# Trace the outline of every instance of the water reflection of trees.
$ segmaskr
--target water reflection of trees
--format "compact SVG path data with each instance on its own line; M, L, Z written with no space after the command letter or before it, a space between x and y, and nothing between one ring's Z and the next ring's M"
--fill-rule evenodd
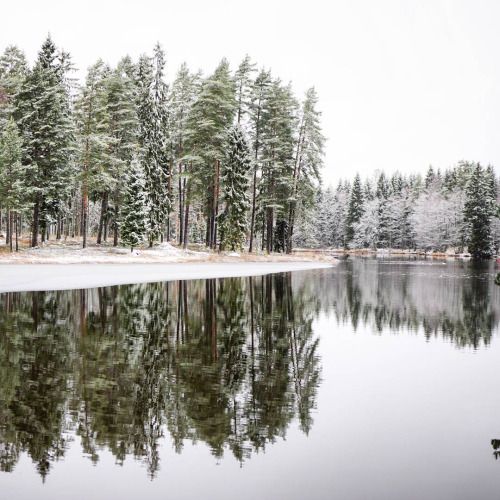
M285 434L292 420L297 418L304 433L310 430L320 375L320 366L317 351L318 339L313 335L312 322L318 307L316 295L294 291L290 274L272 276L125 286L66 292L10 293L0 295L0 466L2 471L12 471L22 452L27 452L44 478L52 463L64 454L72 435L79 436L84 453L96 464L101 450L108 449L120 464L130 455L145 462L152 477L159 469L159 445L164 434L170 437L176 450L180 453L186 440L206 442L215 457L221 457L227 449L241 462Z
M354 259L339 265L335 272L316 271L315 279L297 273L294 286L301 286L321 298L321 308L341 323L352 323L355 329L362 324L379 333L386 329L396 332L403 330L423 330L427 338L441 335L459 347L488 345L500 319L500 289L493 284L494 271L492 263L418 261L392 261L369 259Z

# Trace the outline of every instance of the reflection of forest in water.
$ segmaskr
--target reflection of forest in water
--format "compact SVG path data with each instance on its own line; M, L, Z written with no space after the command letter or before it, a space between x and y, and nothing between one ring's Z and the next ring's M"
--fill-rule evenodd
M184 442L205 442L217 458L228 450L241 462L282 436L295 418L305 433L311 428L321 370L317 349L319 341L312 328L313 321L321 312L355 328L364 323L375 332L423 329L427 337L442 335L459 347L475 347L488 344L499 320L499 288L493 285L491 263L479 268L467 262L443 265L358 259L339 265L337 269L257 277L133 285L74 291L0 294L0 470L12 471L22 452L27 452L43 477L56 459L63 457L75 434L80 438L85 456L98 463L100 450L108 449L120 464L130 455L145 462L152 477L159 468L159 448L162 438L170 436L176 451L181 452Z
M80 437L84 453L97 463L101 449L109 449L119 464L129 455L145 462L152 477L159 468L159 443L164 434L170 435L176 450L180 452L186 440L205 442L217 458L228 448L240 462L284 434L293 418L297 418L301 429L307 433L312 425L311 411L314 407L320 376L320 366L317 352L318 340L312 332L316 298L293 289L290 273L263 277L146 284L73 291L0 294L0 467L4 471L12 471L22 452L27 452L43 477L49 472L52 462L63 456L75 433Z
M497 329L500 317L500 288L494 284L494 262L435 261L427 260L393 260L356 258L339 264L334 276L325 272L315 271L314 279L304 274L297 274L296 283L306 290L306 294L313 294L320 298L320 308L340 323L352 324L355 329L362 325L366 325L375 332L381 332L386 329L395 332L422 329L426 337L440 336L449 340L459 347L478 347L489 344L493 333Z

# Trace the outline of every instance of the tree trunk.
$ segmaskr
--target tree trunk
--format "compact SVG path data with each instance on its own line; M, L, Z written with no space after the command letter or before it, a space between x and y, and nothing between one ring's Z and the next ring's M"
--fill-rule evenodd
M86 249L87 243L87 237L88 215L88 189L85 183L83 187L82 206L82 217L83 221L82 226L83 242L82 246Z
M19 240L18 226L18 222L19 216L16 212L15 225L15 251L17 252L19 251L18 238Z
M296 209L298 189L298 183L300 176L302 157L302 152L304 141L304 120L302 116L298 141L293 174L293 178L292 199L290 203L287 234L286 239L286 253L292 253L292 241Z
M216 167L215 189L214 210L213 236L212 249L216 249L217 245L218 217L219 202L220 180L220 162L221 161L217 160Z
M171 225L171 207L173 206L172 199L172 179L173 165L173 161L171 158L169 162L168 183L167 191L168 193L168 213L167 217L166 238L167 243L170 241Z
M187 190L185 196L185 208L184 223L183 238L184 236L183 244L183 248L186 249L188 244L189 215L190 203L191 184L188 180L187 186Z
M10 252L14 251L13 250L13 240L12 236L13 224L13 212L9 210L9 234L10 238L9 241Z
M252 194L252 209L251 213L250 234L249 250L250 254L253 250L254 232L255 223L256 207L256 195L257 173L257 162L255 162L254 167L253 177Z
M101 205L101 211L99 221L97 240L97 244L101 244L102 242L103 231L104 229L107 210L107 199L108 195L106 191L102 196Z
M61 240L61 236L62 230L61 231L62 222L62 218L60 212L58 212L57 217L56 236L56 240Z
M118 246L118 236L119 230L118 225L119 207L116 203L115 212L114 231L113 246L116 247Z
M268 254L272 252L273 248L273 229L274 211L272 207L268 207L266 215L266 250Z
M36 199L33 210L33 220L32 237L31 246L34 247L38 246L38 235L40 224L39 216L40 204L40 197L39 193L36 197Z
M11 231L10 218L10 210L7 210L6 213L6 245L7 247L10 243L11 239L10 235Z
M179 236L178 234L179 247L182 243L184 238L183 237L184 226L183 221L184 217L183 202L183 183L185 190L185 179L184 183L181 178L182 170L182 165L180 162L178 169L179 174L178 185L179 193L178 198L179 196Z

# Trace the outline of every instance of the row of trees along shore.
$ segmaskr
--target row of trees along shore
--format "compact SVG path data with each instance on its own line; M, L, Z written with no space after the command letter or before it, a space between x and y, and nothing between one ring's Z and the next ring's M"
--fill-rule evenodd
M324 139L321 131L316 92L312 87L299 102L290 86L264 69L258 70L247 55L233 73L224 58L210 76L192 72L183 64L170 85L165 78L165 54L158 44L150 55L142 55L136 62L125 56L114 68L100 60L88 69L85 82L79 85L72 76L73 68L69 54L58 49L48 36L31 68L20 48L9 46L0 57L0 232L5 230L8 245L18 247L19 234L30 231L33 248L50 239L81 238L85 248L91 236L100 244L106 242L134 247L146 243L151 246L160 241L174 241L185 247L191 242L202 243L213 249L239 250L248 245L250 250L291 251L296 218L313 206L320 182Z
M330 247L356 249L417 249L427 251L445 251L468 252L475 258L488 258L500 250L500 232L498 182L492 166L483 167L479 163L461 162L458 165L443 172L429 168L425 176L419 175L406 176L396 173L388 177L382 171L363 181L358 174L352 182L340 181L336 189L329 188L319 192L314 209L302 219L295 233L296 245L313 247Z

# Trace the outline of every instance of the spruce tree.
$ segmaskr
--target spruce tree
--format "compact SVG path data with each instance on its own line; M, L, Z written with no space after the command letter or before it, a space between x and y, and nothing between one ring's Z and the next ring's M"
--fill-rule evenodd
M35 170L30 177L30 187L33 193L33 205L32 246L37 246L40 231L44 242L48 225L61 210L64 202L68 197L74 172L73 163L73 153L74 129L72 121L67 73L69 66L68 55L58 50L49 36L42 46L33 70L29 73L16 97L16 116L23 140L24 164L34 166Z
M8 46L0 57L0 133L6 125L10 117L15 113L15 97L21 89L23 83L28 73L28 67L25 55L20 49L15 46Z
M156 45L154 50L153 59L143 55L139 60L137 81L139 89L138 96L139 140L142 151L141 157L145 174L145 182L148 216L148 239L150 247L161 237L170 209L170 170L167 152L168 145L167 86L164 80L164 53L160 46Z
M360 220L363 213L363 190L359 174L356 174L351 191L347 213L346 228L346 241L348 245L353 240L355 233L355 226Z
M147 232L147 228L148 210L145 189L145 176L140 162L135 158L132 162L122 209L120 227L121 239L126 245L130 246L132 252L134 248L138 246L144 242Z
M478 162L473 168L471 175L465 190L466 198L464 209L465 227L465 240L470 254L477 259L490 257L492 253L491 220L493 213L493 208L491 200L491 186L488 181L487 175Z
M221 181L222 193L221 200L224 205L224 209L220 217L221 249L226 250L238 251L242 249L246 239L247 221L247 212L249 205L247 194L248 188L248 178L251 165L251 160L249 148L241 128L237 125L230 129L228 135L227 156L222 166Z
M13 247L13 234L15 225L16 243L16 252L18 249L18 244L17 240L18 230L18 216L20 212L28 207L28 203L30 192L26 185L27 175L29 169L21 163L22 151L22 141L14 121L11 117L5 126L0 138L0 198L4 207L7 211L8 241L11 252Z
M376 196L378 203L378 216L377 218L378 222L377 233L377 246L384 248L389 247L391 243L390 234L391 217L390 217L388 200L390 196L390 186L384 173L382 172L379 176L377 181Z

